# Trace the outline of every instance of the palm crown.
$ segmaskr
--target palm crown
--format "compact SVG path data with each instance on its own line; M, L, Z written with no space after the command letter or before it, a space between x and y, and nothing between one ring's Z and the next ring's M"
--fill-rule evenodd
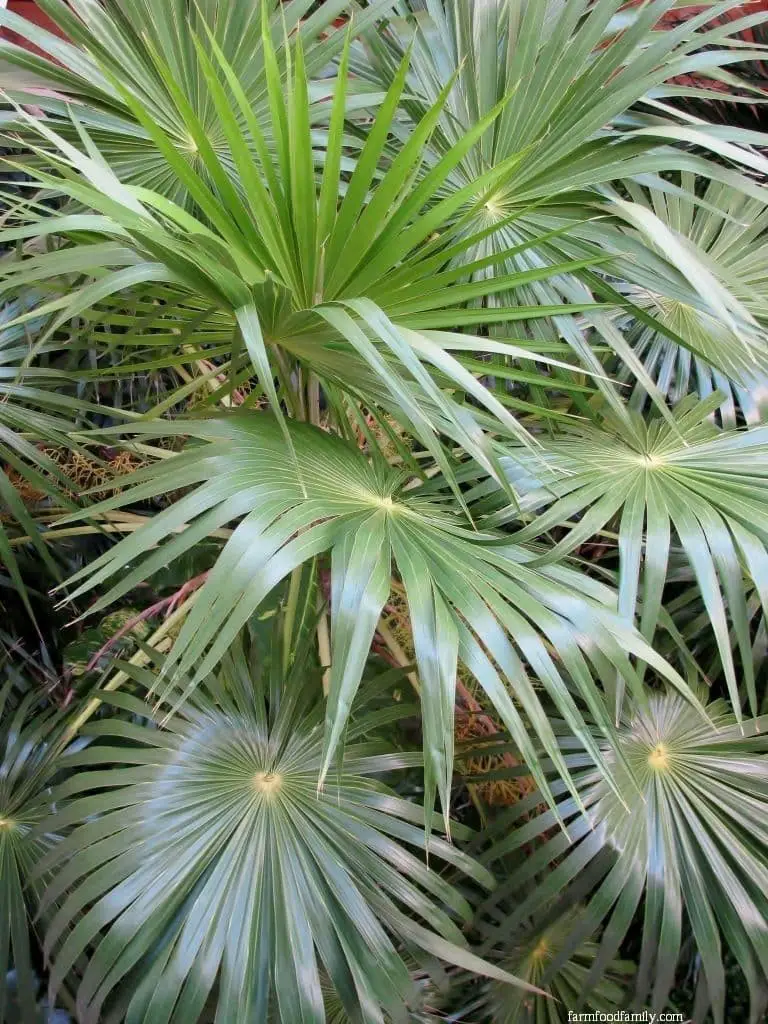
M688 957L699 957L695 1015L727 1013L722 942L745 976L756 1017L768 986L765 920L764 612L768 605L763 386L766 364L762 137L743 128L709 125L668 105L674 76L699 73L733 84L733 63L760 55L733 38L764 16L712 22L722 3L669 31L659 25L674 0L651 0L627 11L619 0L399 0L262 3L44 0L69 42L0 11L44 56L4 43L3 56L18 68L2 124L17 179L1 232L6 361L0 487L10 512L0 529L0 553L39 637L56 615L36 585L41 575L79 619L129 602L143 605L118 635L105 635L65 708L49 709L22 673L10 672L5 775L25 778L26 817L13 787L0 790L0 849L8 861L9 952L31 1015L38 989L26 940L25 903L41 941L50 994L80 1020L424 1020L448 1006L500 1020L552 1019L577 1005L664 1008ZM485 786L526 778L525 795L501 815L478 799L477 758L486 759ZM131 454L134 468L79 494L73 458L113 467L116 450ZM130 627L163 611L167 616L144 643Z

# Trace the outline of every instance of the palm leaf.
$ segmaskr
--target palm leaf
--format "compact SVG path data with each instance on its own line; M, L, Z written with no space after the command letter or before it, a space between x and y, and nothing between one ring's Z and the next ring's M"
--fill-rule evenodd
M409 1024L439 1024L444 1018L440 1008L446 1004L446 994L433 978L432 973L441 975L442 989L447 988L445 971L430 971L420 966L408 956L403 958L409 966L413 980L414 993L409 1011L404 1019ZM325 973L320 972L320 983L323 996L326 1024L354 1024L355 1017L348 1012L342 1000ZM268 1024L279 1024L279 1015L275 1013L270 1016ZM390 1018L383 1018L389 1023Z
M693 396L678 405L671 423L659 417L644 421L628 410L622 418L611 417L544 442L548 471L544 472L525 453L510 459L510 473L518 489L526 492L520 508L538 515L516 535L523 542L561 525L569 528L543 558L553 562L618 520L620 565L619 607L630 620L635 616L642 572L642 603L641 630L650 643L657 627L672 540L678 541L694 573L713 629L736 714L742 706L727 621L732 621L750 708L756 714L757 703L743 581L744 574L753 581L765 608L767 594L764 573L768 537L763 490L768 435L762 426L751 430L721 430L707 418L722 400L718 392L700 404ZM517 519L518 509L505 509L488 521L496 525Z
M210 33L239 75L250 107L260 119L268 109L266 70L259 7L264 11L281 67L286 69L285 40L296 31L305 43L307 75L320 80L311 83L313 116L322 111L328 90L321 77L341 48L345 34L332 29L334 20L351 6L346 0L327 0L318 6L309 0L242 2L210 0L192 4L182 0L159 4L150 0L131 0L106 8L93 0L41 0L39 7L64 31L64 40L12 11L0 10L0 23L43 53L33 53L5 40L0 45L1 58L16 70L4 84L12 100L41 107L56 129L74 143L79 139L69 115L69 105L74 101L81 121L115 171L123 178L171 197L184 206L191 202L182 182L155 147L151 134L114 83L115 79L146 112L147 117L164 128L180 158L204 174L206 168L187 132L184 101L194 110L214 150L221 155L228 172L235 172L208 83L197 62L193 37ZM355 11L357 27L364 29L391 6L391 0L378 0ZM156 52L162 53L183 91L182 103L154 64ZM12 117L3 130L20 132L27 141L36 141L23 121Z
M34 692L18 695L13 674L3 673L8 677L0 690L0 1020L5 1020L9 1010L11 968L14 982L14 999L24 1021L35 1021L39 981L35 974L30 938L31 921L37 910L47 880L43 877L31 878L41 859L52 847L55 837L51 832L33 832L48 811L47 787L57 768L51 742L60 728L55 712L41 704L40 695Z
M676 403L695 390L703 399L717 389L727 396L719 410L724 426L736 427L740 413L749 425L763 421L761 340L768 324L768 295L764 273L766 254L762 239L768 215L764 203L741 195L735 187L711 181L698 202L694 200L697 185L691 176L683 176L684 192L648 194L627 182L635 203L651 208L656 217L687 247L695 247L696 257L739 303L752 323L739 322L740 339L733 338L733 331L699 302L693 304L682 286L673 292L670 275L665 296L654 290L653 274L645 282L638 276L637 285L628 291L634 304L664 323L673 335L688 339L688 348L679 345L668 336L654 329L652 321L629 323L631 341L661 393ZM728 353L743 345L746 340L753 352L752 369L735 364L727 375ZM637 386L629 405L641 409L646 398L642 388Z
M495 908L495 895L487 903L487 949L507 940L531 916L546 912L551 921L558 915L549 902L559 897L564 905L585 892L591 893L584 912L565 937L551 969L562 963L605 921L599 952L583 984L585 994L597 983L622 943L645 895L642 923L642 946L635 993L636 1002L658 1012L665 1007L674 980L685 926L691 931L703 968L700 1018L710 1003L716 1023L724 1020L725 981L722 961L721 934L746 976L753 1002L753 1020L764 1011L768 971L768 906L766 902L766 800L765 720L757 719L739 726L724 700L710 704L707 724L676 695L653 694L646 709L631 708L618 741L629 766L620 770L624 807L606 787L578 742L564 741L587 812L582 814L570 796L564 794L559 809L568 819L568 836L552 833L553 813L535 811L542 798L536 793L493 824L487 839L493 842L488 862L506 858L540 838L541 842L498 887L499 896L519 898L512 913ZM530 882L540 872L547 872L532 890Z
M450 482L453 473L439 435L446 434L504 484L476 408L493 428L531 443L515 417L453 354L491 349L508 359L530 359L549 366L557 362L497 339L493 342L455 330L465 324L537 318L572 307L502 309L481 315L462 307L477 297L599 262L599 256L500 277L492 283L465 284L476 264L451 268L451 258L468 247L455 214L470 200L489 189L505 172L505 164L481 175L444 201L434 203L435 189L502 109L499 104L422 181L414 183L411 173L444 99L425 114L399 158L374 182L404 84L405 63L383 101L370 134L336 210L341 183L339 157L345 141L335 118L320 186L314 183L312 145L301 44L294 47L295 72L284 89L266 22L262 34L268 69L269 124L285 138L274 158L265 147L262 125L250 109L244 88L219 47L209 57L200 44L196 53L212 94L230 152L246 190L242 197L231 183L199 117L189 104L183 105L186 127L207 169L205 178L178 156L171 137L122 86L123 96L201 212L197 218L156 192L123 184L79 125L83 148L74 147L44 122L27 119L47 144L39 151L59 173L37 172L38 185L54 187L100 215L45 216L21 203L14 212L20 225L0 233L3 240L50 236L77 239L77 244L23 260L18 268L9 268L4 288L13 290L22 281L45 281L54 287L68 271L90 272L95 280L46 304L44 311L53 315L50 332L111 297L153 287L173 306L202 297L214 311L227 313L239 326L233 343L246 349L274 411L281 415L274 376L285 378L286 370L272 365L276 345L314 372L364 396L370 408L384 403L422 443ZM159 54L154 57L158 73L181 102L181 86ZM246 124L240 128L218 75L222 75ZM336 83L335 105L343 109L346 79Z
M634 964L615 959L603 973L595 986L586 985L600 951L599 943L587 939L563 961L560 954L569 937L577 928L583 917L583 908L577 907L569 910L553 923L542 929L529 929L516 938L514 948L503 953L502 962L526 980L547 992L549 996L518 994L511 988L495 984L490 985L488 1000L494 1024L555 1024L565 1018L569 1008L584 1007L587 1011L612 1012L625 1001L625 989L634 972Z
M58 507L73 507L62 490L75 487L56 463L42 448L43 443L53 446L69 446L69 433L73 425L69 417L78 406L76 401L60 392L68 383L68 375L45 365L27 366L34 342L44 323L41 319L14 325L17 318L39 304L40 298L34 292L22 290L18 298L0 308L0 469L0 502L4 521L0 521L0 560L6 569L27 611L33 616L28 593L23 580L9 522L19 525L47 569L56 580L61 578L60 570L45 541L43 533L27 506L17 486L18 482L25 483Z
M682 191L664 180L671 170L696 171L703 180L721 181L764 206L764 197L749 178L700 155L705 150L727 156L749 172L756 158L750 147L758 135L724 127L722 137L704 125L691 126L679 115L650 98L663 94L667 78L711 70L715 74L741 58L744 48L730 36L767 18L764 12L721 25L711 23L718 12L734 6L727 2L701 11L675 30L651 31L675 0L656 0L627 11L622 0L529 3L501 0L401 0L399 19L393 19L381 34L365 33L366 54L353 65L356 73L379 85L389 79L406 46L412 49L405 110L416 123L444 88L449 93L424 158L427 169L453 148L505 96L504 109L445 179L441 193L449 196L479 174L506 164L509 169L466 219L466 233L490 231L456 259L469 263L528 243L522 252L475 276L482 278L542 268L570 257L610 252L622 257L623 222L641 226L643 241L621 267L628 283L651 279L655 290L666 296L666 277L683 281L684 300L703 309L718 326L721 344L709 346L720 370L736 362L745 375L751 370L751 350L733 329L737 300L724 288L714 289L705 263L691 247L681 261L679 247L653 212L626 201L608 186L618 179L641 181L654 197ZM580 324L565 316L529 327L532 337L546 343L561 334L586 363L599 370L590 348L594 340L616 352L628 370L661 403L645 370L609 319L596 312ZM599 278L576 271L524 285L514 294L518 302L548 306L584 302L601 295ZM699 336L685 331L674 339L698 352ZM485 302L511 304L509 291ZM765 343L760 343L761 366L766 362ZM694 192L684 194L686 202L697 203ZM763 174L768 166L758 157Z
M119 580L91 606L91 612L104 608L227 522L242 517L195 602L174 647L166 672L191 673L190 689L216 665L245 622L279 581L313 556L331 550L332 670L328 709L324 772L337 748L379 616L389 595L391 566L394 562L405 586L421 678L428 804L436 785L446 807L453 763L453 710L457 657L475 674L540 779L538 761L509 686L550 753L561 765L553 735L525 664L530 664L559 709L581 735L581 714L546 646L552 641L580 696L612 731L609 716L602 714L596 681L606 661L633 687L639 683L628 653L643 656L663 672L672 672L615 613L613 593L563 566L534 570L535 552L509 544L507 538L466 530L460 516L403 488L403 475L369 461L350 445L306 424L288 424L295 461L275 419L266 413L237 413L229 416L174 424L134 424L141 436L190 435L204 441L119 481L120 493L67 521L196 484L196 488L74 576L73 599L119 574ZM502 671L500 675L485 652L486 647Z
M414 757L389 751L370 737L378 714L361 703L348 728L347 761L324 791L317 788L323 757L321 673L305 652L296 651L288 677L281 677L282 653L276 642L266 663L247 640L234 642L217 676L207 678L167 728L159 727L146 704L132 694L99 694L114 713L84 728L88 746L67 754L62 767L78 770L54 792L54 821L63 828L76 825L41 867L57 869L45 902L63 901L46 934L46 951L53 956L53 992L87 952L89 956L76 993L80 1020L197 1021L212 1001L217 1021L266 1020L270 1004L284 1021L325 1021L319 963L348 1011L358 1020L383 1021L383 1010L400 1020L414 995L410 973L392 940L397 938L437 956L516 985L516 979L471 954L455 921L468 920L472 909L460 892L424 863L424 811L378 783L376 776L414 763ZM434 838L429 854L485 888L493 878L454 846ZM156 673L125 666L140 691L157 688ZM372 678L368 696L393 680Z

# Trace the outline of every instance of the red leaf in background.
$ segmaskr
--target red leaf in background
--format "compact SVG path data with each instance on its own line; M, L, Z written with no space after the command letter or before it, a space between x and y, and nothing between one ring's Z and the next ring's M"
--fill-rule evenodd
M31 0L8 0L7 9L12 12L28 20L61 38L65 38L64 33L46 14L39 9L36 3ZM20 46L38 55L51 57L46 53L23 38L17 33L0 26L0 38Z

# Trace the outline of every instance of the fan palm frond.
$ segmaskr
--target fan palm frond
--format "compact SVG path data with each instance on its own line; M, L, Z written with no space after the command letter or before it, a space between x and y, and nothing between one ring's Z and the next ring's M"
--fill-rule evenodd
M405 49L412 46L405 110L416 123L444 89L449 92L424 158L428 166L450 151L496 104L505 99L503 110L442 184L448 196L479 174L517 158L467 220L466 232L489 231L456 259L468 262L491 258L527 242L525 250L474 274L485 279L601 253L622 254L623 224L630 223L643 234L643 243L621 269L629 283L647 276L664 296L667 276L682 282L684 299L706 311L718 326L720 344L709 346L719 370L734 362L748 375L756 346L763 368L768 360L764 339L749 345L733 325L751 321L737 298L714 279L694 248L683 251L654 212L623 199L609 187L617 180L637 179L657 197L682 194L686 203L697 199L664 179L672 169L700 173L703 179L721 181L764 206L765 197L749 176L752 169L768 170L764 158L750 148L760 134L692 123L657 103L667 79L702 69L716 74L747 55L737 31L768 19L763 11L719 25L711 20L732 3L710 5L673 30L653 31L675 0L658 0L627 10L623 0L530 3L523 0L401 0L399 14L380 35L365 33L366 55L353 66L356 73L378 83L388 80ZM588 361L591 335L617 353L644 386L652 385L632 350L608 317L595 310L580 324L565 316L528 326L531 336L545 342L561 335ZM611 295L605 279L583 270L522 284L515 294L517 302L547 306ZM697 351L698 334L672 334L672 324L662 324L675 340ZM707 150L745 168L745 175L701 155ZM509 304L509 292L485 298L487 304Z
M717 389L727 397L719 411L725 426L737 427L740 414L748 425L764 422L766 405L758 337L753 340L755 358L752 370L736 364L727 374L727 352L734 350L733 330L700 304L686 301L684 285L675 294L670 286L665 296L654 291L654 280L643 281L639 274L636 286L629 291L633 304L664 323L674 336L688 338L690 348L685 348L657 330L651 320L630 326L629 338L660 392L675 403L694 391L704 398ZM768 250L764 241L768 210L762 202L745 196L734 187L712 180L698 200L695 178L683 174L681 193L646 193L630 182L625 185L637 206L647 207L684 246L695 247L696 257L753 318L753 326L739 325L741 334L764 335L768 327L768 279L765 274ZM637 384L629 406L641 409L646 398L643 388Z
M72 577L73 598L119 575L119 580L91 606L91 612L103 608L226 523L242 517L196 599L167 663L166 674L191 672L191 688L216 666L244 623L281 579L316 555L331 551L332 661L324 765L326 771L343 734L347 717L396 567L406 592L421 677L428 806L436 784L444 807L448 804L453 760L453 719L457 658L476 675L540 780L544 780L522 718L506 687L511 686L547 750L564 767L525 663L530 664L563 715L582 736L581 714L547 645L553 643L581 698L595 710L610 734L610 717L600 711L598 679L606 662L634 687L638 681L628 653L651 660L659 671L675 675L615 612L613 593L563 566L534 570L535 552L510 545L504 537L466 529L459 514L408 489L402 473L369 461L355 447L308 424L288 424L290 444L270 413L243 413L160 425L135 423L131 429L144 436L190 435L204 441L119 480L120 493L69 519L122 507L133 501L195 485L195 489Z
M626 987L634 972L634 964L615 959L602 974L597 985L585 985L601 951L597 942L587 939L564 961L559 956L568 938L578 926L584 911L578 907L570 910L552 924L540 930L531 929L517 940L513 950L505 952L501 961L517 974L546 992L548 996L513 991L510 987L494 984L490 986L489 999L493 1024L554 1024L565 1019L568 1009L578 1005L589 1011L612 1012L625 1001Z
M0 558L30 616L32 612L9 526L13 523L20 527L54 579L61 579L60 570L18 486L19 482L60 507L73 507L63 491L73 486L60 467L44 450L43 446L68 446L72 423L70 417L79 407L77 402L60 391L68 382L67 376L56 369L40 365L27 365L36 338L42 328L42 319L34 317L35 307L40 304L40 295L22 290L20 296L0 308L0 509ZM27 315L31 309L33 318L22 324L15 323L19 317Z
M618 520L620 566L618 607L630 620L635 616L642 576L641 632L651 642L658 622L673 540L679 543L694 574L717 642L732 701L738 714L742 704L729 631L730 616L752 714L758 713L743 579L745 574L753 581L765 608L768 594L764 572L768 531L763 490L768 468L768 434L763 426L748 430L721 430L708 418L723 400L718 392L699 403L693 395L678 405L670 422L660 416L644 420L628 410L623 417L611 417L543 442L546 454L537 465L523 452L509 461L509 472L518 490L526 492L520 508L537 515L515 535L524 542L562 525L568 529L543 557L543 562L555 561ZM519 510L505 509L490 518L489 523L497 525L515 520Z
M36 54L10 42L0 42L1 58L15 69L3 86L11 100L43 109L49 122L71 142L78 143L78 133L68 113L73 102L80 120L121 179L148 187L186 206L194 202L122 92L126 90L155 124L162 127L179 157L204 174L206 168L186 125L187 106L193 110L213 148L221 157L227 172L235 172L213 93L196 57L194 35L205 39L208 32L234 68L253 114L262 120L268 112L267 69L259 11L263 8L281 69L286 70L286 40L296 32L304 43L306 73L311 79L311 103L316 115L326 105L330 87L321 78L342 48L345 33L334 29L334 20L354 8L356 27L363 30L390 8L393 0L377 0L357 9L346 0L327 0L319 5L309 0L242 2L170 0L162 5L148 0L125 0L105 7L96 0L40 0L39 6L67 36L64 40L12 11L0 10L0 23L36 48ZM34 136L22 120L11 116L4 123L4 132L34 143ZM155 59L160 52L183 91L181 97L158 72ZM269 135L266 144L276 146L275 136ZM244 120L233 103L234 116Z
M101 692L100 697L113 713L84 728L89 744L62 757L62 767L76 772L53 793L55 811L50 826L69 830L40 868L57 870L44 902L62 901L46 932L46 950L53 958L51 985L54 992L87 951L90 955L76 994L81 1020L96 1021L114 1014L131 1022L197 1021L212 1000L217 1021L266 1020L271 1004L284 1022L325 1022L320 965L352 1018L381 1023L385 1011L398 1021L416 996L410 972L394 941L404 942L432 955L514 984L513 976L480 960L468 948L457 922L470 920L471 906L455 886L425 863L424 809L398 797L375 777L419 762L374 741L378 714L365 709L366 699L388 680L374 677L348 723L345 761L321 790L317 783L324 759L321 670L305 650L295 652L288 676L282 676L280 646L273 643L269 661L260 663L247 639L233 644L217 676L209 676L165 728L139 696ZM441 862L482 889L493 886L492 876L452 844L434 836L429 845L430 863ZM159 683L155 672L124 666L141 693L152 692ZM392 721L392 706L384 708L385 721Z
M620 770L624 805L606 787L577 742L565 742L587 812L582 813L569 795L564 795L559 809L568 818L567 835L552 830L555 819L551 811L535 812L542 797L536 793L491 827L489 863L496 863L540 839L531 856L521 859L498 888L499 897L520 896L512 911L497 909L494 895L484 908L489 916L487 949L509 940L528 918L542 913L556 917L551 900L565 902L591 892L583 914L566 935L555 963L561 964L605 921L599 951L584 981L584 995L599 980L620 947L643 900L642 947L635 991L636 1004L658 1010L665 1007L675 976L685 926L690 928L703 966L703 1005L711 1004L716 1023L724 1020L724 977L721 942L723 936L745 975L752 995L754 1021L763 1013L768 985L768 936L766 803L768 799L764 718L738 725L724 700L708 706L706 723L676 695L652 694L646 708L635 707L627 714L619 742L629 768ZM550 868L534 888L530 880Z
M486 192L505 172L504 164L477 178L444 201L434 203L439 184L497 115L497 107L421 181L412 177L445 98L425 115L383 177L376 178L406 79L406 61L381 104L368 139L346 187L341 189L348 46L337 78L322 179L317 186L302 44L294 46L295 71L285 90L266 24L262 36L268 68L269 122L280 143L274 156L265 148L262 125L251 110L243 86L219 48L211 58L199 44L197 57L211 89L229 151L245 190L243 197L233 185L195 110L184 107L185 124L206 167L206 179L179 157L167 132L126 92L126 100L200 210L199 219L158 193L122 183L81 128L82 148L73 147L42 120L27 119L45 143L41 151L58 173L36 172L36 184L56 189L96 212L53 217L20 203L14 211L18 225L0 233L6 241L42 236L77 240L8 268L5 289L15 289L21 280L55 282L75 270L94 280L47 303L52 332L104 300L142 287L144 294L172 307L200 299L238 325L233 343L250 357L264 394L280 416L275 376L290 390L276 347L323 379L327 377L374 408L385 403L420 441L449 480L454 474L438 435L446 434L503 483L481 423L527 441L527 434L510 412L453 354L493 351L503 356L551 365L557 361L504 342L458 332L463 327L534 318L577 306L501 308L486 312L465 308L472 298L597 262L599 256L467 285L475 264L450 268L451 257L468 247L455 216L467 202ZM170 89L181 92L171 70L157 54L154 63ZM219 76L223 75L247 127L239 125Z
M49 852L55 840L54 833L34 831L48 812L48 788L57 767L52 741L61 726L54 709L43 707L39 694L33 691L19 696L15 690L13 678L9 677L0 689L0 1020L5 1020L10 996L8 985L12 967L14 984L13 998L24 1020L35 1021L39 982L34 969L30 938L31 919L35 917L47 878L32 876L42 857Z
M412 975L414 992L406 1017L402 1019L409 1024L437 1024L445 1019L441 1009L446 1003L446 990L450 991L449 979L444 971L434 969L436 965L432 962L428 967L422 967L411 957L406 955L403 959L408 965ZM350 1015L342 1000L325 973L321 971L320 980L326 1018L326 1024L354 1024L355 1017ZM268 1024L279 1024L279 1013L274 1013L269 1019ZM435 980L434 975L439 975L439 983ZM392 1018L385 1018L388 1024Z

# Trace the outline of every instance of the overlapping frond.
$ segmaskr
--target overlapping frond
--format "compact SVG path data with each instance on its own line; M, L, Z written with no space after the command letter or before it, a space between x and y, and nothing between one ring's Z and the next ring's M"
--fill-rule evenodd
M12 677L7 677L0 691L0 1020L5 1020L10 1007L10 986L12 982L14 1001L24 1020L35 1021L39 982L36 976L30 938L31 921L35 917L47 878L33 876L42 857L50 851L56 836L49 832L34 831L48 811L47 788L56 772L56 760L51 755L50 743L60 728L54 709L46 708L36 692L17 694Z
M75 715L2 691L0 727L0 972L12 959L26 1016L35 1013L27 912L38 912L53 995L76 989L82 1022L181 1024L196 1020L395 1024L483 1013L499 1023L556 1021L566 1009L666 1008L678 963L693 949L699 978L693 1018L726 1018L723 943L748 979L756 1024L768 990L765 692L768 607L768 438L762 409L768 369L763 135L673 110L671 76L708 75L733 85L732 65L762 54L736 35L768 19L765 11L720 21L736 0L711 3L669 31L661 22L676 0L288 0L40 0L68 41L0 10L0 22L38 50L0 44L14 69L0 118L12 183L0 239L17 251L0 265L0 561L24 598L23 568L72 559L73 577L57 589L77 620L49 681L66 678L73 649L107 669L118 648L131 658L96 684L86 668L70 693ZM91 449L132 448L141 468L92 488L50 532L51 507L73 489L50 451ZM470 793L482 835L449 820L466 809L453 776L455 735L483 745ZM482 795L512 775L510 812L486 814ZM76 633L85 615L124 603L97 638ZM641 942L636 973L624 967L628 935ZM377 780L405 768L396 793ZM482 867L450 839L488 857ZM481 961L464 938L484 937ZM400 751L419 736L424 756ZM379 654L400 666L381 676ZM166 615L153 633L133 628Z
M70 483L61 469L41 446L68 446L72 412L80 408L78 403L59 391L67 381L66 375L55 369L39 365L28 365L41 324L39 318L20 324L14 322L40 303L40 295L23 290L0 310L0 558L28 612L32 613L27 591L20 571L15 540L19 533L26 538L53 577L60 578L60 571L26 503L18 485L23 484L59 507L72 504L62 492Z
M724 425L736 427L740 414L749 425L764 422L766 401L763 382L765 371L762 358L763 341L768 323L768 280L765 273L768 251L764 240L768 211L762 201L744 196L735 187L711 180L698 200L696 182L691 175L682 175L682 189L668 194L645 192L630 182L625 184L635 204L648 208L677 240L681 248L695 247L696 259L705 265L717 287L722 287L737 300L751 321L729 325L718 319L700 301L693 303L683 287L674 288L669 274L665 295L656 291L653 273L638 279L636 285L628 290L633 303L651 318L641 322L625 321L633 348L642 359L661 394L675 404L693 392L706 399L715 389L724 392L725 400L719 410ZM661 320L676 337L688 339L686 348L656 329L653 320ZM646 397L642 387L637 385L629 407L642 409ZM752 351L751 365L744 358L745 342Z
M623 1002L627 983L634 975L634 965L616 958L604 972L596 984L586 984L600 951L599 943L588 938L565 959L559 955L583 917L583 908L576 907L567 911L555 921L542 929L522 929L512 948L502 953L502 961L511 970L514 963L517 974L543 990L544 994L518 993L508 986L492 984L488 993L492 1024L554 1024L561 1019L562 1009L579 1005L589 1012L611 1013Z
M355 64L355 72L375 82L387 81L402 52L412 46L406 111L417 122L443 88L449 92L425 158L428 166L450 150L504 97L503 111L443 183L444 195L462 188L469 178L514 160L484 202L476 203L466 231L496 228L458 258L471 262L527 242L526 250L475 276L482 278L561 263L567 255L626 254L624 224L632 224L645 240L622 265L621 278L631 283L649 277L664 296L667 276L672 278L686 301L709 314L722 341L711 346L717 368L727 373L735 361L740 376L748 374L752 360L750 346L732 335L744 309L724 285L717 289L701 255L691 247L685 253L654 212L610 188L619 179L639 182L663 203L666 194L696 204L696 194L668 181L670 171L697 172L705 179L719 181L764 206L765 198L751 171L767 172L768 164L751 146L760 144L760 134L720 125L716 131L663 105L668 79L699 72L716 76L748 55L737 33L767 19L760 10L718 25L717 14L734 6L729 2L704 7L675 29L654 31L675 0L656 0L627 9L622 0L529 3L524 0L402 0L397 18L379 36L367 32L365 57ZM631 374L659 398L633 351L609 318L596 311L579 324L566 316L528 326L529 332L543 343L561 335L586 360L593 340L615 351ZM525 304L579 303L611 294L606 281L589 273L571 272L533 283L514 293ZM700 331L675 333L662 316L662 331L697 353ZM764 340L758 347L762 371L768 361ZM508 303L508 294L484 301ZM722 342L726 329L732 332L727 347Z
M228 172L237 177L212 92L197 60L194 38L210 34L236 71L252 112L262 121L268 112L267 61L262 42L262 10L268 22L277 62L284 74L288 61L286 41L297 32L303 42L313 110L319 114L327 104L328 86L322 79L343 45L344 33L335 29L334 20L353 9L356 25L362 30L391 9L391 0L376 0L362 8L343 0L326 0L321 5L308 0L246 2L227 0L169 0L161 5L150 0L130 0L105 6L95 0L40 0L39 7L60 29L64 39L10 10L0 9L0 24L34 47L35 53L12 42L0 41L0 56L14 70L0 75L2 86L10 100L43 109L49 122L75 145L79 136L70 116L70 103L108 162L121 178L152 189L186 206L194 203L183 182L156 147L151 133L124 94L125 90L155 124L163 128L180 158L204 175L206 168L186 125L187 107L192 108ZM4 119L3 132L35 144L34 132L11 111ZM180 97L157 70L156 55L161 54L182 92ZM275 135L268 133L266 143L272 149L276 144ZM243 118L233 103L234 114L242 124ZM355 111L352 96L348 111Z
M78 1014L84 1023L123 1016L127 1022L197 1021L212 1009L219 1021L266 1020L271 1006L283 1021L326 1022L320 968L353 1019L375 1022L406 1019L406 1007L418 998L398 943L513 984L525 984L478 958L469 949L459 926L472 915L468 900L433 867L438 861L481 888L492 887L492 875L448 842L435 836L429 845L430 867L424 863L424 809L389 790L376 777L415 762L371 738L377 714L354 717L347 731L347 762L320 793L316 782L323 762L321 669L297 651L289 676L282 677L278 645L264 664L240 640L232 645L219 674L206 680L165 729L140 698L126 694L100 694L111 714L83 730L87 745L62 757L62 769L76 772L55 790L53 824L68 831L40 869L56 869L44 903L61 902L46 932L46 951L53 956L52 991L90 953L77 990ZM141 692L157 687L155 672L126 667ZM358 708L387 682L373 678Z
M563 565L534 569L536 554L501 536L468 530L460 515L419 497L399 472L372 464L355 448L311 425L288 424L289 444L276 420L268 413L242 413L163 425L133 424L139 436L188 435L203 441L120 480L117 495L69 518L81 518L188 487L195 488L71 578L73 598L118 576L118 581L93 603L91 611L105 607L225 524L239 520L184 623L166 667L166 675L192 673L190 689L210 672L273 587L294 569L320 553L331 552L332 661L323 772L327 769L343 735L349 710L396 568L406 592L420 677L427 778L427 803L436 786L446 808L453 764L453 722L457 660L461 660L478 679L542 783L543 778L521 709L551 756L565 769L527 665L531 666L557 708L601 758L581 724L581 713L564 680L563 668L582 699L611 733L610 716L604 712L595 680L608 664L634 689L641 684L628 655L641 656L685 686L615 612L613 593ZM557 661L550 654L549 644L557 645Z
M457 267L450 262L472 242L463 237L462 208L490 189L505 172L505 163L475 178L446 199L434 202L441 182L499 114L498 105L421 179L413 177L445 98L426 113L382 176L378 175L406 80L406 60L384 98L350 178L342 189L347 49L337 78L321 182L317 183L303 50L299 42L293 50L294 71L285 90L266 24L263 31L271 128L279 142L275 155L266 149L263 130L232 67L218 47L208 56L201 42L196 49L243 191L234 186L196 111L184 106L185 124L206 169L203 177L178 155L168 134L127 91L124 97L170 167L192 196L199 212L195 216L158 193L121 182L80 126L81 146L74 147L43 121L27 120L41 137L41 152L58 173L37 172L37 184L55 189L93 212L53 215L32 205L17 209L19 224L0 234L7 241L43 236L74 241L8 268L4 288L79 271L87 283L45 304L53 332L105 300L142 288L173 306L191 297L233 317L239 331L233 341L248 353L261 388L279 416L281 407L273 379L286 373L274 350L278 346L321 377L330 372L339 386L377 408L383 401L421 442L449 481L453 472L440 435L449 437L503 483L482 425L490 420L493 429L526 441L526 433L509 410L454 354L493 351L508 359L534 359L546 366L555 361L509 343L458 332L498 321L521 321L583 306L508 307L480 313L466 306L474 299L600 261L598 256L471 283L472 270L497 264L505 257L494 256ZM168 86L182 95L170 69L157 54L154 64ZM222 75L246 126L238 124ZM339 355L352 357L345 377Z
M676 695L653 694L646 708L633 708L626 717L618 748L625 754L627 767L620 769L623 804L604 785L577 743L565 743L587 812L581 813L572 798L564 794L559 809L568 819L567 837L552 830L552 811L536 812L538 793L524 801L491 828L489 863L497 863L532 842L537 844L529 857L521 858L497 891L501 897L519 896L511 913L492 896L487 903L489 948L505 941L531 916L554 913L549 902L590 895L584 912L564 935L554 964L562 964L604 922L599 952L583 982L583 997L602 978L642 905L642 947L635 988L636 1005L658 1010L665 1006L674 981L684 933L691 932L703 967L695 1014L702 1017L710 1003L716 1022L724 1020L725 984L721 942L723 938L747 977L752 999L752 1020L760 1020L768 990L768 923L766 856L768 852L765 719L739 725L723 700L710 704L706 723ZM531 888L532 876L549 869L539 884Z
M734 707L739 715L742 703L733 650L737 649L751 713L758 713L744 582L745 575L752 580L765 609L767 596L765 571L768 524L765 514L765 482L768 469L767 429L722 430L709 417L722 400L719 393L700 403L692 396L677 407L670 421L659 416L643 419L631 413L546 440L541 460L537 465L524 452L509 459L509 472L522 496L521 509L535 515L515 536L524 542L558 527L567 527L561 538L541 557L544 562L555 561L609 526L618 528L619 565L619 609L632 621L641 595L640 630L651 643L656 630L670 564L670 545L679 544L695 576L716 640ZM494 525L517 520L518 511L506 508L491 516ZM734 644L729 633L729 621L734 633Z

